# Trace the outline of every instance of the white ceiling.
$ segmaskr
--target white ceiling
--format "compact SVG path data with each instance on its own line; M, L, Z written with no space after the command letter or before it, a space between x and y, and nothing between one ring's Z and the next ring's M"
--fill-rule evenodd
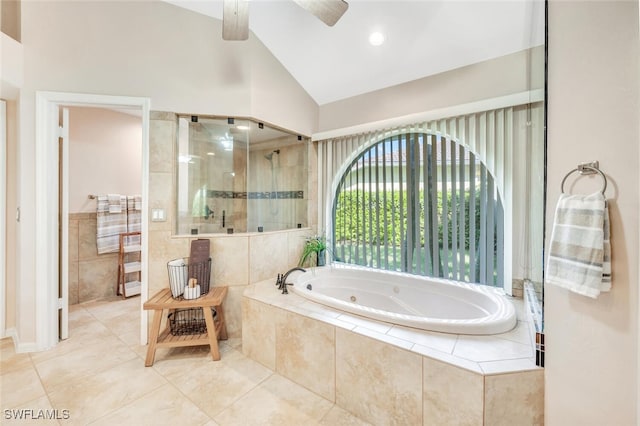
M249 4L249 22L251 30L273 54L319 105L402 83L511 53L544 43L544 2L540 0L500 0L496 1L474 0L348 0L350 7L334 27L329 27L291 0L252 0ZM222 0L164 0L170 3L222 20ZM368 44L368 35L375 30L383 32L386 37L385 43L377 48Z

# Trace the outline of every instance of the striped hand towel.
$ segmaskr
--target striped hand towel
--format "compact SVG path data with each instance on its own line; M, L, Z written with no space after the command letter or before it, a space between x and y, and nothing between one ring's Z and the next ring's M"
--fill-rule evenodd
M134 195L134 206L135 210L140 211L142 210L142 196L140 195Z
M595 299L603 291L609 291L611 287L611 269L609 231L609 218L607 204L603 194L599 192L588 195L572 195L562 194L557 204L551 238L546 275L546 282Z
M119 194L108 194L108 213L123 213L123 204L126 209L126 197L124 198Z
M98 254L110 253L119 251L119 234L127 231L127 219L126 210L119 213L110 213L109 196L97 196L97 228L96 241Z
M141 211L137 209L138 201L136 198L138 196L127 196L127 232L137 232L141 231L141 217L142 219ZM130 244L134 244L131 241Z

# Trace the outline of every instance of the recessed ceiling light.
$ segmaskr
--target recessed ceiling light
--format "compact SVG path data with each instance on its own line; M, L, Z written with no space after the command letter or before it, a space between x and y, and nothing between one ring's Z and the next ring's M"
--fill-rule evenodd
M236 129L243 130L249 130L249 126L245 125L240 125L236 126L238 128Z
M207 152L207 155L210 156L215 156L215 153L213 152Z
M384 43L385 39L385 37L381 32L375 31L377 32L372 32L369 37L369 41L371 45L375 46L379 46Z

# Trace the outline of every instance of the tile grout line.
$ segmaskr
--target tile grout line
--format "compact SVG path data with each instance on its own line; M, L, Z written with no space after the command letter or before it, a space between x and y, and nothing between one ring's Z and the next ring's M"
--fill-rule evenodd
M237 398L233 400L230 404L221 410L214 417L210 418L217 423L215 418L230 408L249 394L257 389L270 378L277 374L275 371L271 371L271 373L263 379L257 383L252 388L245 392ZM271 369L266 368L269 370ZM249 359L251 358L246 358Z

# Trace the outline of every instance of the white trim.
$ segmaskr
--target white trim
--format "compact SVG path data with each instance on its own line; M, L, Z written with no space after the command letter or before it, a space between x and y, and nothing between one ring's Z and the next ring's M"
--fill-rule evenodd
M636 359L638 360L636 364L636 424L640 424L640 291L635 291L638 295L638 302L636 306L636 325L638 334L636 342ZM639 89L640 83L640 67L637 68L636 94ZM638 9L638 22L640 25L640 6ZM636 284L636 288L640 288L640 276ZM637 265L640 265L640 251L638 251L638 261ZM638 107L638 113L637 117L640 117L640 104ZM640 240L640 226L638 226L638 237ZM640 188L640 177L638 177L638 187ZM640 121L638 124L638 130L640 134ZM640 164L640 154L638 157L638 164ZM640 45L640 34L637 41ZM638 218L638 225L640 225L640 218ZM640 189L638 195L640 196ZM636 52L636 57L637 56L637 49Z
M61 231L60 236L62 240L60 246L62 249L60 266L61 290L59 307L61 308L60 329L60 339L68 339L68 325L69 307L68 298L69 276L69 173L69 146L70 142L69 137L69 108L62 108L62 125L59 129L59 136L62 140L62 158L60 162L63 166L61 178L62 182Z
M140 306L141 318L140 340L143 345L147 342L147 318L142 309L142 304L148 295L148 227L149 157L149 124L150 98L53 92L37 91L36 96L35 192L35 206L50 206L46 209L36 209L35 224L36 243L35 256L40 266L35 270L36 286L35 290L36 306L35 312L36 340L34 350L45 350L56 346L58 334L58 283L57 279L58 239L57 219L58 209L58 157L57 146L50 141L57 139L58 108L61 106L134 108L142 110L142 260L143 268Z
M504 96L438 109L401 116L348 127L320 132L312 134L311 141L317 141L380 130L393 128L406 125L445 118L466 115L480 112L537 102L544 101L544 93L542 89L537 89Z
M24 343L20 342L16 327L12 327L6 330L6 336L12 338L13 343L14 345L14 349L16 353L23 353L34 352L38 351L37 344L34 342Z
M141 160L142 188L143 206L142 204L141 238L142 252L141 250L142 274L140 305L141 320L140 325L140 343L146 346L148 338L147 315L143 308L143 304L148 298L148 286L149 266L148 251L149 231L148 227L149 207L149 174L150 176L149 164L150 160L149 155L150 104L150 98L140 98L142 105L142 153Z
M0 338L6 336L6 284L6 204L7 185L6 181L7 161L7 133L6 102L0 99Z
M322 163L323 157L321 154L322 146L316 145L317 150L316 153L316 163L317 170L319 175L317 180L317 184L318 204L324 199L327 197L323 197L323 188L325 183L324 174L326 171ZM332 230L330 230L324 222L322 212L323 206L318 206L317 213L317 224L316 235L320 235L322 231L322 226L326 230L327 234L325 234L328 239L328 243L332 244ZM327 217L325 212L325 218ZM332 252L329 250L330 254ZM331 259L333 257L330 255Z
M13 341L14 345L14 349L15 348L17 347L18 339L17 329L14 327L12 327L5 330L5 336L3 337L10 337Z

